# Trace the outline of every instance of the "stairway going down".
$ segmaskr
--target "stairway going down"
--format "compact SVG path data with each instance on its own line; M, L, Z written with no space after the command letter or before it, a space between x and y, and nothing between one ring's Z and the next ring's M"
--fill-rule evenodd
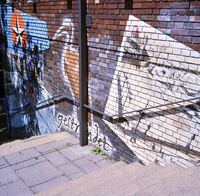
M71 196L123 196L144 195L163 196L168 195L173 196L186 195L199 196L200 190L199 182L200 176L200 167L183 168L171 163L161 166L155 163L144 166L137 159L133 163L127 164L121 161L117 162L113 162L97 154L92 151L94 147L90 146L80 147L78 139L66 132L62 132L43 136L34 136L30 138L22 140L17 140L0 145L0 195L14 196L30 195L39 195L52 196L56 195Z

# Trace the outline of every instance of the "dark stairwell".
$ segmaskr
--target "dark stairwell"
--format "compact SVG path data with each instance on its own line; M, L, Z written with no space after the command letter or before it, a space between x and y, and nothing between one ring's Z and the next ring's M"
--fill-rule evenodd
M5 96L4 81L3 60L3 54L1 50L0 52L0 144L4 142L9 139L8 121L6 110L6 100Z

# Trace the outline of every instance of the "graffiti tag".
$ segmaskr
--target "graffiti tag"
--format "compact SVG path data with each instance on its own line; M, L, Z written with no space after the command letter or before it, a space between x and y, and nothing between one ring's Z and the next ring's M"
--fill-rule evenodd
M101 136L100 130L98 124L94 124L94 127L91 129L95 131L89 131L88 136L89 141L93 143L96 143L105 150L108 151L110 146L111 145L107 142L107 138L105 136ZM74 118L75 117L67 116L66 116L60 113L57 117L58 123L58 129L62 129L60 128L65 127L76 133L79 133L80 129L80 125L79 124Z

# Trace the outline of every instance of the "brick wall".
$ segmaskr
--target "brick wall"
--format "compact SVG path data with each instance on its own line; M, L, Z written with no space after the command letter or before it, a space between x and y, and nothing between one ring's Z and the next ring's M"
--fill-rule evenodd
M175 1L171 0L161 1L134 0L130 6L125 6L125 1L103 0L98 1L88 0L88 13L92 20L92 24L88 31L89 61L89 102L91 106L110 115L116 120L114 124L92 115L89 116L90 141L100 146L114 158L119 159L124 159L130 163L136 156L146 164L152 162L158 162L162 164L173 162L185 167L198 163L200 154L199 99L199 87L200 79L199 74L200 40L199 36L200 30L200 3L196 1ZM42 78L38 76L36 78L38 91L33 90L32 96L25 93L28 99L37 102L41 101L60 93L65 94L78 101L78 28L77 1L72 1L72 7L67 10L67 1L48 1L42 0L37 3L37 13L33 13L32 7L23 2L21 8L16 2L15 7L19 10L25 24L26 36L22 37L27 42L26 46L31 52L26 56L31 56L30 60L37 57L34 52L34 45L44 45L39 47L39 57L43 63ZM78 107L65 103L51 108L51 111L34 112L33 120L42 134L66 129L78 134L79 126L77 115ZM30 67L27 58L23 57L23 51L16 54L12 51L13 43L17 44L12 31L9 26L17 24L7 23L7 32L9 45L8 56L15 63L10 63L17 69L10 69L8 77L21 73L21 78L32 77L32 72L27 75L28 69L24 69L23 73L16 67ZM23 95L24 84L26 90L32 85L22 81L19 86L13 86ZM7 22L12 19L12 12L6 13ZM43 32L47 32L48 38L43 36L43 43L38 37L42 37ZM36 73L39 65L32 63ZM29 122L23 126L34 126ZM48 114L49 118L42 118ZM23 58L24 64L20 63ZM32 21L39 25L34 25ZM15 55L19 57L17 61ZM21 13L26 13L26 16Z

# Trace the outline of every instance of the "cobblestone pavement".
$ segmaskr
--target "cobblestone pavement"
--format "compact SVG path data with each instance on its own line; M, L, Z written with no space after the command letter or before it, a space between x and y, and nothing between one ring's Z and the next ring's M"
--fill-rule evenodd
M5 149L10 147L12 153L9 153L9 149L2 154L1 152L0 163L0 195L3 196L32 195L39 192L46 190L53 187L65 182L78 178L86 174L104 167L106 167L112 164L112 161L108 160L104 160L102 157L91 152L92 146L80 147L78 139L73 136L66 133L65 137L63 137L57 140L47 140L42 143L42 139L39 141L35 140L24 140L23 143L22 148L19 147L20 143L16 145L16 150L12 148L12 143L5 145ZM4 147L2 144L0 151L3 150L4 152ZM21 149L18 152L17 148ZM28 144L32 142L31 146ZM52 134L50 137L52 138Z

